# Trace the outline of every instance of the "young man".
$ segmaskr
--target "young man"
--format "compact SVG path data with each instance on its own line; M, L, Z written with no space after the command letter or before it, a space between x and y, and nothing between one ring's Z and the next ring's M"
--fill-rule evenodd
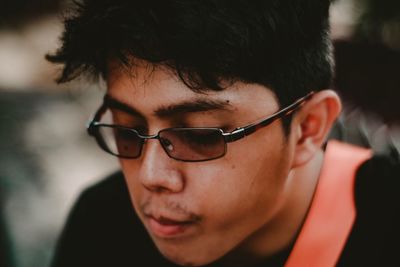
M58 246L53 266L332 266L363 266L367 263L393 262L386 250L389 239L371 239L374 249L362 243L383 229L381 224L370 224L370 215L362 213L362 220L356 219L352 201L354 172L361 162L370 157L371 152L336 144L339 149L333 156L324 152L327 136L341 109L339 97L329 88L332 74L332 52L328 28L329 1L272 0L268 1L223 0L149 1L108 0L94 1L86 0L79 4L75 14L66 21L62 48L49 60L66 65L59 82L66 82L82 74L99 75L107 83L107 93L88 130L103 150L120 158L122 173L118 173L89 189L81 196L71 214ZM383 178L394 184L392 169L398 171L398 166L391 166L391 171ZM365 209L370 204L363 195L363 207L356 203L358 209ZM111 113L112 121L106 122L105 113ZM372 173L367 164L362 173ZM393 220L384 220L390 230ZM372 188L369 183L363 194ZM378 191L377 197L387 194Z

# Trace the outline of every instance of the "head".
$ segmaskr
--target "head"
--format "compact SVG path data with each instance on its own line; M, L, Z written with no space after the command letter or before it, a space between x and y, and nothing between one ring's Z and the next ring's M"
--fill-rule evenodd
M308 180L294 179L293 172L308 165L319 152L328 132L340 109L340 103L335 93L328 90L332 77L331 46L328 36L328 17L329 1L311 0L231 1L159 1L87 0L79 4L75 14L67 20L61 49L47 58L52 61L65 64L59 82L66 82L84 74L103 78L107 84L107 95L119 104L109 108L115 124L137 129L142 135L153 135L168 127L217 127L227 132L262 119L313 91L317 92L295 112L260 129L246 137L228 144L225 155L213 160L194 162L179 161L168 156L158 140L146 140L139 156L134 159L121 158L120 162L135 210L161 253L174 262L184 265L204 265L232 253L262 256L266 254L265 244L274 241L280 249L287 243L274 237L285 222L290 228L290 220L294 197L299 195L297 191Z

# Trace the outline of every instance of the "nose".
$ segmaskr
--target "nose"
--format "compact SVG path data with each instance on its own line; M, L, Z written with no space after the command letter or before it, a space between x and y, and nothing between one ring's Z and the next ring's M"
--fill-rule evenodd
M177 193L183 191L185 184L184 176L179 166L181 163L169 157L163 149L159 141L153 139L145 142L140 160L141 160L139 175L139 179L143 186L150 191L155 192L160 192Z

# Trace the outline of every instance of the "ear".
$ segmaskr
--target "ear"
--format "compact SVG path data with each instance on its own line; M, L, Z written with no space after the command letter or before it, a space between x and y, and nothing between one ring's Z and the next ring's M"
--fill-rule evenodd
M326 139L333 125L341 110L341 102L339 96L332 90L324 90L314 94L311 99L306 102L296 114L293 119L292 126L292 133L295 144L295 148L293 162L293 167L297 167L305 164L312 159L315 154L320 150Z

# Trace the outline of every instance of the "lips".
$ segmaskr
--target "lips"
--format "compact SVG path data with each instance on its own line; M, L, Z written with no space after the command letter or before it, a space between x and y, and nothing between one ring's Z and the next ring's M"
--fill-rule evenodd
M148 225L151 232L155 235L161 238L169 238L184 234L188 229L189 228L194 226L195 222L196 221L190 220L176 220L166 217L161 216L157 217L151 216L151 215L147 217L148 219Z

